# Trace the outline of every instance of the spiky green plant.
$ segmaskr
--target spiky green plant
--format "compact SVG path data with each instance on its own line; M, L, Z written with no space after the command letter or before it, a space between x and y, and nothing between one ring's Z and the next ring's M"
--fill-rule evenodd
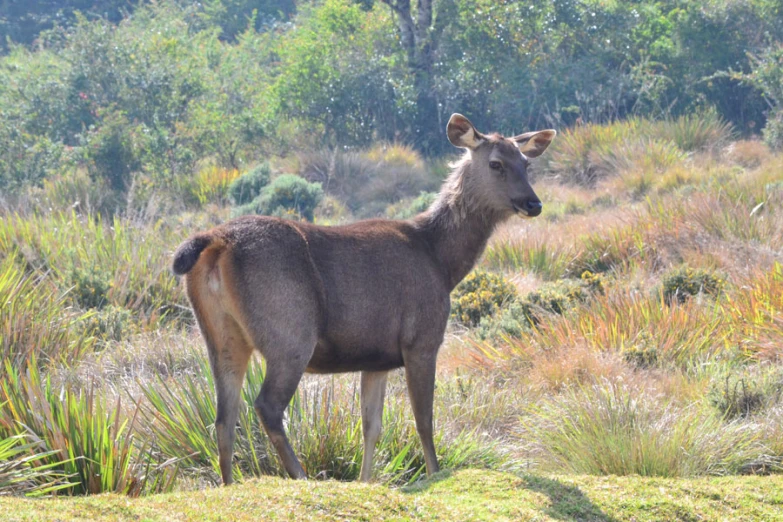
M112 492L138 495L151 485L160 488L172 487L173 480L150 480L149 466L142 464L149 456L147 451L138 452L135 448L137 407L129 415L125 410L119 397L113 406L97 394L95 388L75 390L54 386L49 375L41 376L36 360L32 358L22 371L6 360L6 378L0 382L0 400L5 401L0 410L0 437L28 434L38 442L35 448L28 448L40 463L69 477L71 484L65 490L73 494Z

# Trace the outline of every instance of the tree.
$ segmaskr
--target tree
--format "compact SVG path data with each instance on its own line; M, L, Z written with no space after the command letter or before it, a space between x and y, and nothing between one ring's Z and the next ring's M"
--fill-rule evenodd
M410 0L381 0L384 4L388 5L395 14L399 30L401 44L406 54L408 67L414 80L416 107L415 126L414 131L417 147L425 152L433 150L437 146L435 140L441 127L437 103L433 86L433 67L440 38L446 25L444 13L450 4L450 0L443 0L438 4L443 7L436 15L433 11L433 0L417 0L415 22Z

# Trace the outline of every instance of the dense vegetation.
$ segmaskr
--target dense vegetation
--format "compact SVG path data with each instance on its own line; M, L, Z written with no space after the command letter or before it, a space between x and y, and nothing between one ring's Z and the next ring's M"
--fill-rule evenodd
M446 470L468 467L510 472L491 475L497 484L524 481L536 493L570 494L583 517L599 517L576 486L563 489L543 473L685 478L781 472L783 463L783 201L781 16L780 2L547 2L536 4L474 0L435 1L427 49L409 50L397 15L405 2L272 2L236 1L128 3L106 2L32 3L27 11L0 12L6 32L17 40L0 59L0 483L0 493L114 492L133 496L206 487L218 481L212 376L183 290L168 268L170 253L188 234L249 212L332 225L374 215L405 219L427 208L447 171L442 120L459 109L485 130L519 131L547 125L561 131L549 151L532 165L536 190L544 202L544 215L534 220L512 220L497 231L478 267L452 294L452 319L440 360L435 412L439 457ZM355 480L362 452L356 375L306 377L288 410L287 429L309 477ZM375 478L398 487L421 479L423 462L401 374L391 375ZM260 359L251 364L239 421L234 475L242 479L283 473L251 406L266 371ZM623 519L642 513L602 502L604 512ZM735 516L707 502L695 516ZM392 501L415 490L384 491ZM595 494L597 478L578 482ZM755 486L757 478L728 478Z
M266 156L321 147L365 146L374 141L403 141L426 153L445 149L440 131L451 112L462 111L480 127L507 131L605 121L632 116L659 118L712 110L744 135L764 131L771 146L781 145L781 40L783 36L783 4L778 0L633 2L449 0L418 2L329 0L314 2L243 0L214 0L197 4L172 0L155 2L74 1L65 2L5 3L0 15L10 45L0 63L0 185L5 191L80 167L115 191L135 186L180 187L205 165L243 170ZM402 23L413 8L416 24Z

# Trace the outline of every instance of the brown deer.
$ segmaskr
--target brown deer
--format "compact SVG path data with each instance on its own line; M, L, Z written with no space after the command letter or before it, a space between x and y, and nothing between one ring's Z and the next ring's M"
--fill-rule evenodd
M217 395L216 428L220 467L224 484L232 483L232 457L241 388L250 356L257 350L266 360L266 376L254 406L290 477L307 477L284 432L283 415L304 373L361 372L361 401L364 447L360 480L371 480L373 455L380 432L388 371L404 367L414 417L423 448L428 476L439 470L433 439L433 400L437 354L443 339L450 310L450 291L468 274L481 254L495 226L512 216L539 216L543 205L527 181L528 158L541 155L557 133L551 129L508 137L480 134L466 117L454 113L447 124L447 137L454 146L468 149L442 187L439 197L428 210L408 221L374 219L332 228L262 216L244 216L189 238L174 253L173 272L185 276L187 292L208 349Z

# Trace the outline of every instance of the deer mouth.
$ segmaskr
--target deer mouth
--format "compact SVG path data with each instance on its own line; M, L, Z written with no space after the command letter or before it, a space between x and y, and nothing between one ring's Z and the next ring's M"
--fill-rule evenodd
M512 200L512 206L516 212L524 217L531 218L535 217L541 214L543 206L540 200L527 200L523 201L517 200Z

